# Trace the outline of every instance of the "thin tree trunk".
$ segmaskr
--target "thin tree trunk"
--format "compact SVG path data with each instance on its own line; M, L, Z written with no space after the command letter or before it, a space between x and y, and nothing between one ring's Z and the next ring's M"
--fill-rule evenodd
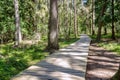
M15 23L16 27L15 32L15 46L18 46L21 42L22 41L22 37L20 25L19 10L19 4L18 0L14 0L14 4L15 12Z
M92 0L92 21L91 32L93 36L95 33L95 29L94 31L95 25L95 0Z
M33 24L34 28L34 32L36 32L37 34L38 30L38 26L37 28L38 24L38 20L39 22L38 17L36 13L38 9L37 9L39 2L38 0L34 0L34 6L35 4L34 9L34 17L35 15Z
M102 26L103 22L101 19L98 19L99 24L98 25L98 31L96 40L99 41L101 40L101 31L103 24ZM105 1L100 14L100 17L103 17L104 15L105 10L106 11L107 0L105 0Z
M114 0L112 0L112 33L111 37L114 41L116 38L115 37L115 33L114 20Z
M78 18L76 17L76 30L77 36L79 33L78 32L79 28L78 23ZM76 10L76 16L78 15L78 12Z
M67 31L68 27L67 23L68 25L68 16L66 4L68 2L65 0L63 0L63 9L65 10L64 13L64 21L63 19L64 23L63 22L64 26L64 34L66 41L68 38L68 32Z
M107 35L107 29L108 28L104 27L104 35Z
M70 10L70 23L69 32L69 36L71 34L72 22L72 7ZM72 0L71 0L71 4L72 2Z
M79 19L77 19L77 34L79 35L80 34L79 31L79 27L80 27L79 23ZM79 14L78 13L78 15L79 15Z
M49 32L48 33L48 44L47 48L49 51L53 51L59 49L58 40L58 9L57 0L50 0L50 15L48 28Z
M81 0L81 5L84 6L83 0Z
M77 15L76 4L76 0L74 0L74 29L75 39L77 36Z
M67 34L66 39L68 40L70 38L69 31L70 28L69 23L69 13L67 13L67 18L66 16L67 22L66 26L67 28ZM66 11L68 12L69 5L68 1L69 3L69 0L66 1L67 3Z

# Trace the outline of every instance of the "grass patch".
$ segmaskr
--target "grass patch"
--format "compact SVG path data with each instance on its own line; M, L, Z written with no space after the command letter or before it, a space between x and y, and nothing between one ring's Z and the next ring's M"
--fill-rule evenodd
M25 46L20 48L16 48L12 47L14 45L12 44L7 44L5 45L0 45L0 80L8 80L12 77L17 74L21 71L25 69L31 65L34 64L39 61L45 58L48 54L48 53L43 51L44 46L45 46L44 44L38 45Z
M120 55L120 44L115 42L108 42L110 43L106 42L100 42L102 43L98 43L98 46L104 47L105 49L115 52L117 52L118 55Z
M67 40L63 39L58 40L61 42L59 42L60 48L62 48L66 47L70 44L75 42L81 38L71 38Z
M10 80L10 78L14 76L20 72L33 64L37 63L38 62L43 59L45 59L45 57L49 55L47 51L46 53L44 50L47 44L47 40L44 40L35 45L23 45L22 47L18 48L11 47L13 46L13 43L0 45L0 80ZM68 40L61 39L59 40L60 48L61 48L65 47L74 42L78 40L78 37L77 39L73 38L72 38Z
M117 54L120 55L120 43L118 41L114 40L111 39L111 34L107 34L109 35L101 35L101 39L102 38L100 42L95 41L98 45L99 46L100 46L106 49L111 51L119 53ZM94 41L96 39L96 35L92 36L90 34L90 36ZM116 38L117 36L118 40L120 35L116 34Z

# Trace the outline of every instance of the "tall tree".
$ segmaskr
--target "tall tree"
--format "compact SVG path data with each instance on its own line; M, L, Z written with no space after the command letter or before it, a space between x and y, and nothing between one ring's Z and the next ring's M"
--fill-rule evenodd
M20 24L19 11L19 4L18 0L14 0L14 4L15 12L15 23L16 27L15 32L15 45L18 46L22 40L22 36L21 31Z
M76 0L74 0L74 29L75 39L77 36L77 13L76 4Z
M48 33L48 44L47 48L49 51L53 51L59 49L58 40L58 7L57 0L50 0L50 13L48 14L50 14L48 28L49 32Z
M103 17L106 10L107 4L107 0L105 0L103 6L101 10L101 12L98 17L98 31L96 40L99 41L100 41L101 37L101 31L103 24L103 22L102 17Z
M112 34L111 38L115 40L115 33L114 20L114 0L112 0Z
M95 29L94 31L95 25L95 0L92 0L92 21L91 32L93 36L95 33Z

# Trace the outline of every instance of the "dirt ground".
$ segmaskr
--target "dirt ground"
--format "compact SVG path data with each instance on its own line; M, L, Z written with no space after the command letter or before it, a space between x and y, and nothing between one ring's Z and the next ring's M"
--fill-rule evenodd
M120 56L116 56L115 53L109 51L104 49L105 48L103 48L96 46L96 45L94 42L92 45L91 43L88 59L88 63L87 67L86 80L110 80L110 78L112 78L114 76L118 69L120 61Z

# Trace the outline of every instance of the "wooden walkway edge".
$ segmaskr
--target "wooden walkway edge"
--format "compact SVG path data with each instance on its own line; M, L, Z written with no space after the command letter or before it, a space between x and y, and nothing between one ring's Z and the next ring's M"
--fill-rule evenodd
M80 40L78 40L78 41L63 49L59 49L61 50L53 54L46 59L30 67L19 74L11 79L12 80L85 80L86 68L87 63L87 59L89 48L90 43L91 39L89 38L90 37L89 36L85 35L86 34L80 36Z

